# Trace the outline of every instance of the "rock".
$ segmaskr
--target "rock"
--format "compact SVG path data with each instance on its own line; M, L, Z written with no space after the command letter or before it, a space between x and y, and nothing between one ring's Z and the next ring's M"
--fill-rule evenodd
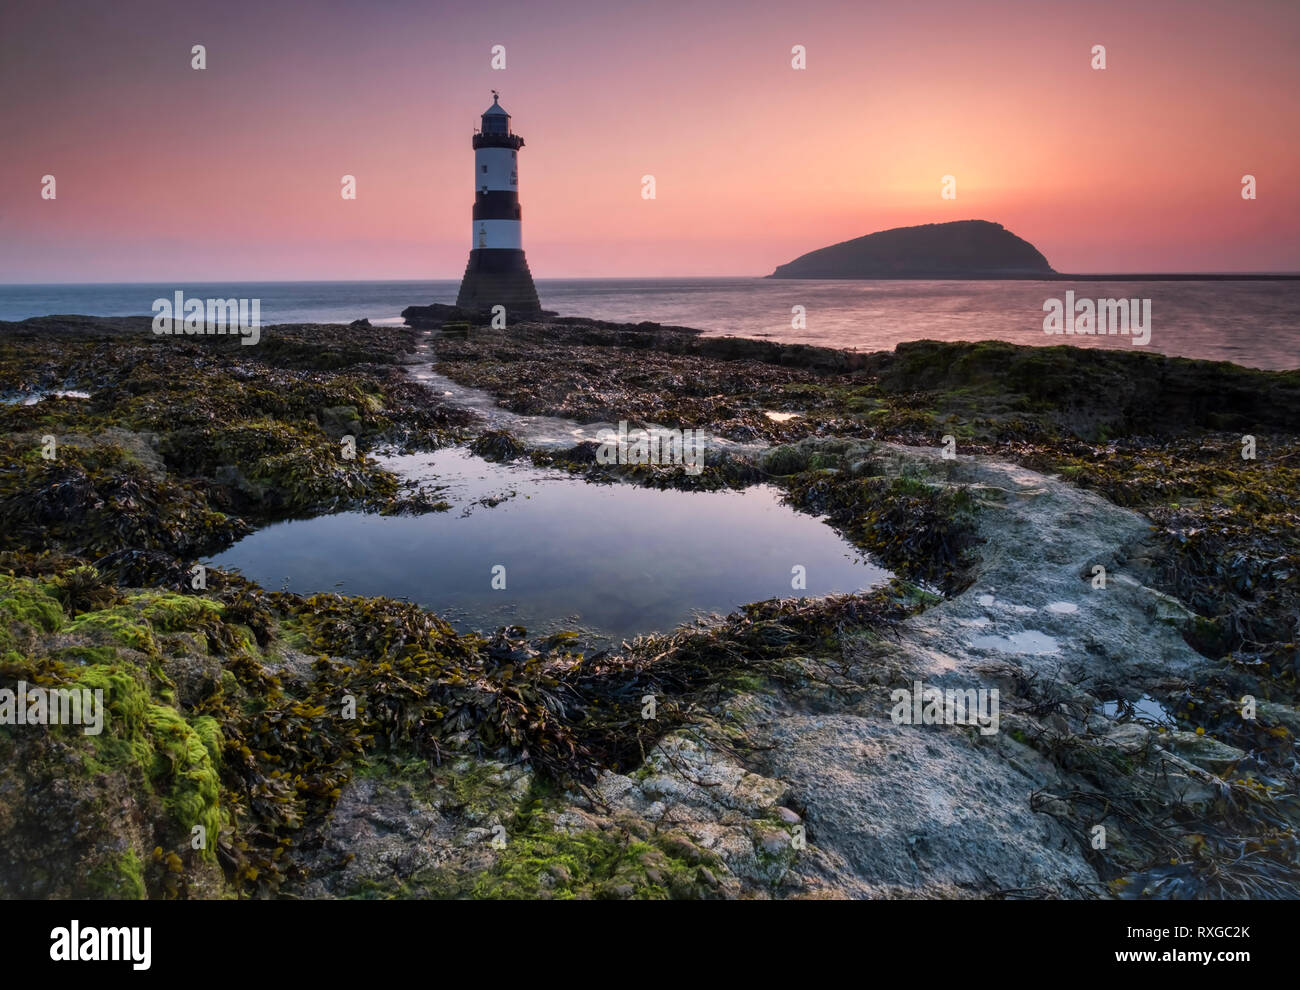
M1151 610L1155 620L1172 625L1180 629L1190 626L1197 618L1196 614L1186 607L1177 599L1172 596L1151 588L1143 587L1143 590L1151 596Z
M756 848L768 855L775 856L783 855L791 846L790 836L787 832L777 829L760 827L755 829L754 840Z
M216 483L236 490L254 500L259 502L264 499L266 492L264 487L249 480L237 465L221 465L216 468L213 478Z
M1045 723L1048 729L1058 736L1063 737L1068 737L1072 735L1071 727L1065 717L1058 712L1053 712L1046 716Z
M1209 782L1176 770L1159 774L1153 780L1153 792L1167 800L1183 804L1195 813L1204 814L1212 808L1220 795L1220 790Z
M162 663L163 670L176 686L176 699L186 707L195 707L215 693L221 683L222 669L220 662L214 657L206 655L166 656Z
M1196 766L1221 776L1231 770L1234 765L1247 756L1245 752L1215 739L1208 735L1185 731L1177 730L1161 735L1161 742L1166 749L1180 756Z
M764 452L760 458L759 466L762 470L774 475L791 475L806 469L808 464L808 455L793 445L785 445L776 447Z
M1262 721L1268 724L1281 726L1287 728L1294 736L1300 736L1300 712L1294 708L1286 705L1267 701L1256 701L1256 716Z
M491 830L483 827L474 827L467 830L464 834L462 844L467 846L476 844L490 840L492 836Z
M321 427L325 432L335 436L351 435L356 436L361 433L362 428L357 409L353 406L346 406L326 407L320 410L320 421Z
M680 860L693 864L702 862L707 854L681 832L673 832L661 837L659 844L666 854Z
M425 306L410 306L402 311L401 315L408 326L418 329L437 329L447 322L462 321L472 318L474 314L467 313L454 306L443 304L433 304Z
M1150 731L1144 726L1135 722L1111 723L1110 727L1103 735L1104 744L1113 747L1126 754L1137 753L1146 747L1150 738Z

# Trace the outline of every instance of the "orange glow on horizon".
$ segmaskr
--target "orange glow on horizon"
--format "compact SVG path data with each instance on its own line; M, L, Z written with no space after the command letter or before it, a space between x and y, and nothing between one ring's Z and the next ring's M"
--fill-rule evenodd
M889 227L970 218L995 220L1036 245L1059 271L1300 271L1300 59L1300 8L1291 3L1102 2L1082 7L1026 2L940 2L893 11L840 2L630 6L572 2L550 12L522 2L482 8L398 2L381 9L333 2L313 11L238 3L200 13L149 0L106 8L60 2L2 14L3 76L18 96L0 107L7 154L0 159L0 281L145 281L161 279L459 278L469 248L473 158L468 137L495 86L526 142L519 161L524 245L535 277L763 274L809 250ZM190 70L189 45L207 45L208 69ZM490 47L506 45L508 69L489 69ZM338 196L343 174L357 176L357 201ZM1241 200L1244 173L1257 176L1259 200ZM40 199L40 178L56 175L58 200ZM1107 70L1088 67L1095 43L1107 45ZM793 44L807 46L807 70L789 67ZM940 199L940 178L956 176L957 200ZM640 198L644 174L656 176L657 199Z

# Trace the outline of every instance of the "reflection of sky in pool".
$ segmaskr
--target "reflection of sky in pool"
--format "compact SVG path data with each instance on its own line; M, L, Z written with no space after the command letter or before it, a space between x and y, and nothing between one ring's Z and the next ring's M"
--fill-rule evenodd
M1177 725L1176 720L1166 706L1156 699L1144 694L1135 701L1115 700L1104 702L1101 707L1102 713L1111 718L1125 721L1135 718L1146 719L1163 725Z
M274 524L250 535L211 562L236 569L269 589L308 593L324 591L405 598L438 612L463 630L521 623L533 634L578 625L617 638L671 628L701 612L727 613L740 604L769 598L856 591L876 586L888 577L821 521L781 504L778 490L764 485L741 492L693 493L644 489L623 484L593 485L525 464L492 464L458 449L391 459L389 465L406 477L420 477L449 487L441 495L454 506L447 512L401 517L346 513ZM793 566L806 567L806 590L791 590ZM506 567L506 590L492 590L492 567ZM493 507L477 503L479 499L517 493Z

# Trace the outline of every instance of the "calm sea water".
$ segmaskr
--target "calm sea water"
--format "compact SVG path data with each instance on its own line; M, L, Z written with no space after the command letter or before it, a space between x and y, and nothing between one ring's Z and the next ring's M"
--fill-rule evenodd
M1300 368L1300 281L1229 282L841 281L716 278L710 279L542 279L537 282L543 305L562 314L630 322L647 321L696 327L709 332L871 351L893 348L898 342L916 339L961 340L999 339L1022 344L1063 343L1137 350L1128 337L1047 336L1042 329L1044 301L1074 290L1078 298L1151 299L1152 334L1148 349L1174 355L1228 361L1255 367L1281 369ZM181 290L188 295L261 299L262 325L293 322L349 322L364 317L376 323L400 323L400 311L410 304L454 303L458 280L425 281L225 283L0 286L0 320L14 320L48 314L149 315L153 300ZM806 308L806 328L792 326L794 306Z

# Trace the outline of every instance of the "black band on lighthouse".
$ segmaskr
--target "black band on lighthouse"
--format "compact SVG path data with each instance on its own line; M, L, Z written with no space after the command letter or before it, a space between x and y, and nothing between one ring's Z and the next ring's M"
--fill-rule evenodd
M486 193L478 192L473 208L473 220L521 220L521 210L516 192L490 191Z
M523 250L501 249L476 249L471 252L466 275L472 271L478 274L496 275L529 274Z

